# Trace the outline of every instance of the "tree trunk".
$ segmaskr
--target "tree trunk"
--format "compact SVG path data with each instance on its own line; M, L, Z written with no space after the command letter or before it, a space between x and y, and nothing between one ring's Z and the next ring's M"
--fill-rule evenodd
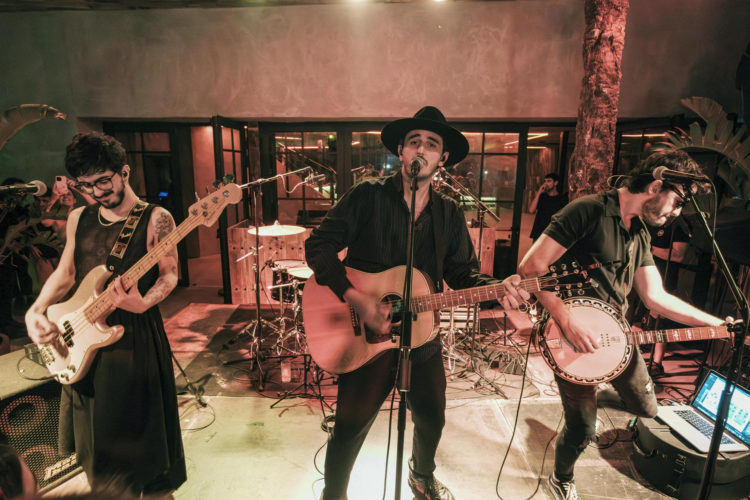
M585 0L585 28L583 50L584 73L576 131L575 149L572 155L569 177L570 200L606 189L606 180L612 173L621 77L621 62L625 37L626 17L630 0Z

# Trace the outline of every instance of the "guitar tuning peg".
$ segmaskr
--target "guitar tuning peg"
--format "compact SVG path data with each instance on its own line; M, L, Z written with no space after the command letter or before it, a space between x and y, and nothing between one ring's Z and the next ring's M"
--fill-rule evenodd
M196 201L200 201L200 198L196 190L195 193L194 191Z
M222 183L221 181L217 180L215 180L212 184L214 188L218 189L219 188L221 187ZM208 193L208 189L207 187L207 191Z
M567 265L566 264L562 264L561 266L561 270L564 271L568 270L567 269Z
M554 265L553 265L549 266L549 268L550 272L555 273L556 271L556 266Z
M223 184L229 184L234 182L235 178L236 177L232 174L227 174L223 176Z

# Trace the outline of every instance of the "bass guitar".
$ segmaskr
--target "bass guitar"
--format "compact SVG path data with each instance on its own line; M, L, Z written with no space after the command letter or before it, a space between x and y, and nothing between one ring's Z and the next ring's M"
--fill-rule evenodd
M367 273L346 267L346 275L355 288L392 306L392 331L384 335L373 331L360 320L350 305L341 301L328 287L318 284L313 276L306 282L303 297L303 321L310 355L320 367L329 372L339 374L355 370L386 350L399 347L402 308L401 295L406 271L404 266L398 266L379 273ZM429 277L415 269L413 274L412 325L412 348L418 347L435 338L439 324L439 310L504 297L505 291L503 284L488 285L472 288L435 293ZM586 272L574 265L559 272L552 272L544 276L523 280L520 286L530 293L542 290L568 294L578 293L590 282Z
M103 264L87 273L72 297L66 301L50 306L47 311L47 318L57 326L61 333L54 341L40 346L41 358L52 375L62 384L71 384L80 380L86 373L98 349L115 343L123 336L124 328L120 325L109 326L105 322L106 317L116 309L105 286L111 274ZM138 280L175 247L184 237L201 224L208 226L213 224L227 205L237 203L242 197L241 189L235 184L226 184L190 206L187 218L121 276L123 286L126 290L137 284Z
M606 302L597 299L585 297L577 297L564 300L574 322L583 324L596 325L601 333L599 341L600 347L592 353L578 352L568 341L555 321L547 316L535 324L537 340L545 360L555 374L568 381L582 385L596 385L612 380L628 366L637 345L664 342L677 342L718 339L731 337L728 328L724 326L713 326L647 331L633 331L616 309Z

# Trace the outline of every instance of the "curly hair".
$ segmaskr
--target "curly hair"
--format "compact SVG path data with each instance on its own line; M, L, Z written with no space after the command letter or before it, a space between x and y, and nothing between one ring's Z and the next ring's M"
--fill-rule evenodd
M125 150L121 143L111 136L98 132L78 133L66 148L65 163L65 168L73 178L96 173L109 171L118 172L126 163L126 155Z
M654 181L653 172L658 166L663 166L669 169L692 174L701 175L703 174L699 165L685 152L681 150L661 150L650 155L627 173L627 179L624 184L631 193L640 193L645 192L649 184ZM662 191L672 188L666 181L662 186Z

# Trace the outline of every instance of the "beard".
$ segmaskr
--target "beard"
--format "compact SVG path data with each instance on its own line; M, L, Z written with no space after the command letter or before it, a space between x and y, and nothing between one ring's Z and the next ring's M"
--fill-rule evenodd
M641 214L642 219L649 225L653 227L660 227L667 226L673 222L676 217L661 213L661 204L658 198L655 199L646 201L642 207Z
M110 209L115 208L121 204L124 198L124 190L118 191L120 192L110 191L105 193L98 197L93 197L99 204L105 208Z

